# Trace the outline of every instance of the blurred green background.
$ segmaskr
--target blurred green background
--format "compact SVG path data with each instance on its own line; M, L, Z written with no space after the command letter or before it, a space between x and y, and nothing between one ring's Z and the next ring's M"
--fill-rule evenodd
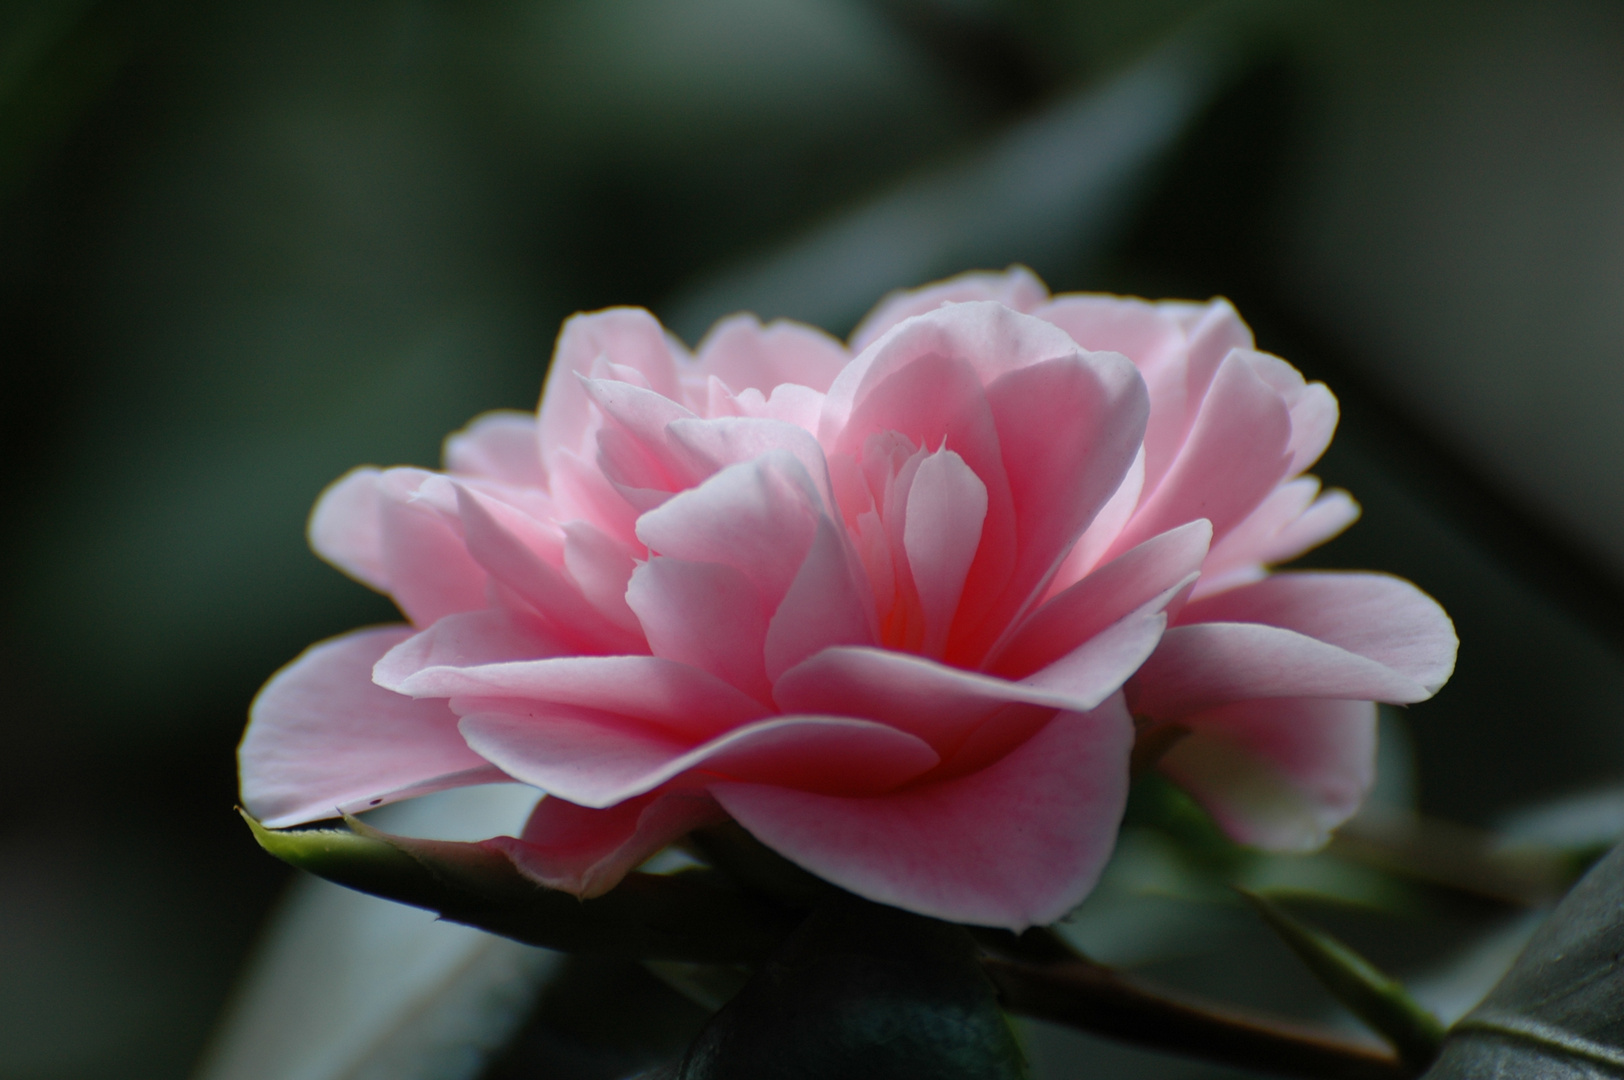
M435 463L443 435L484 409L534 406L558 323L572 311L619 303L646 304L690 338L735 306L815 319L842 334L881 291L974 266L1029 262L1053 287L1234 300L1265 347L1330 383L1343 402L1344 427L1318 472L1365 504L1364 520L1310 561L1403 573L1437 596L1459 623L1459 672L1439 698L1407 713L1424 811L1478 826L1517 805L1624 776L1624 9L1600 0L1249 3L1049 0L12 0L0 7L0 423L6 458L0 637L0 1075L25 1080L186 1076L258 926L287 879L233 815L235 743L257 685L305 645L392 611L307 553L303 520L320 488L355 463Z

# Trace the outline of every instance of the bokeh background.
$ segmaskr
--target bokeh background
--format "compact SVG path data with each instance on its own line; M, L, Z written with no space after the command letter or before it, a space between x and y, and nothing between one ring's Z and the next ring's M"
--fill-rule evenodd
M187 1077L288 874L255 847L235 816L233 749L258 684L312 640L391 616L389 607L307 553L302 523L320 488L354 464L435 463L442 436L486 408L533 408L559 322L575 309L645 304L693 341L713 318L741 307L810 319L842 334L881 292L972 267L1028 262L1056 288L1234 300L1265 347L1329 383L1343 402L1343 428L1317 473L1360 498L1365 518L1311 561L1396 571L1435 594L1458 621L1459 673L1439 697L1406 713L1420 808L1440 819L1487 827L1515 807L1624 778L1624 6L1599 0L1335 0L1276 4L1148 0L12 0L0 6L0 399L5 529L0 534L0 1075L23 1080ZM1051 1076L1093 1075L1077 1047L1048 1058Z

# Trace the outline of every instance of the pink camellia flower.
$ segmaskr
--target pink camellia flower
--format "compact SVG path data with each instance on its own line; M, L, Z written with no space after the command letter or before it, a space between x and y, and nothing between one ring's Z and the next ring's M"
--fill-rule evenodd
M1326 445L1337 414L1328 391L1260 352L1230 308L1049 295L1027 271L963 278L887 301L858 332L852 350L808 327L736 317L717 326L692 357L644 311L620 308L570 319L561 334L538 417L491 413L448 441L445 470L355 470L327 490L311 519L311 540L323 557L395 599L411 625L358 631L311 648L261 691L240 754L244 805L269 826L287 826L462 784L517 779L547 792L519 836L489 840L537 882L592 897L692 827L729 818L810 871L868 898L955 921L1019 928L1058 919L1090 890L1115 842L1136 742L1170 746L1159 762L1242 840L1304 846L1353 811L1371 781L1374 701L1420 701L1448 676L1455 640L1442 610L1408 584L1378 575L1268 575L1266 567L1328 537L1352 520L1352 501L1297 476Z

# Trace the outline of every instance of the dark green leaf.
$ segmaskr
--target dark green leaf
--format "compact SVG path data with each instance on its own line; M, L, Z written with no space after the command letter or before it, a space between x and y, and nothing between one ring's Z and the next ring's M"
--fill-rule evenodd
M1416 1002L1399 982L1388 976L1351 949L1328 934L1306 925L1263 896L1237 889L1248 900L1270 926L1341 1003L1390 1042L1405 1061L1420 1068L1430 1063L1436 1056L1445 1032L1438 1019Z
M327 829L276 831L266 829L244 813L261 847L284 861L347 887L438 912L442 917L535 945L566 951L709 963L747 962L767 956L793 924L782 911L732 887L712 871L696 870L669 875L633 873L606 895L583 901L567 893L543 888L523 876L503 853L474 843L417 840L383 833L351 818L349 830Z
M964 929L856 900L836 900L815 913L712 1021L669 1075L680 1080L1013 1080L1026 1075L1024 1059L977 960L975 943Z
M1426 1075L1429 1080L1510 1080L1562 1080L1585 1077L1624 1077L1624 847L1618 847L1590 871L1535 934L1513 968L1485 1000L1451 1030L1438 1063Z

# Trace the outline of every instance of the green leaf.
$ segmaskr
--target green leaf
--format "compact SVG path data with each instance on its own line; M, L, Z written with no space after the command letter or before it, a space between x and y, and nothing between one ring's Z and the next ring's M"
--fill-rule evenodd
M1399 982L1391 978L1350 948L1324 932L1308 926L1261 895L1237 889L1342 1004L1390 1042L1403 1060L1420 1068L1430 1063L1436 1057L1445 1033L1437 1018L1416 1002Z
M1015 1080L1026 1075L1024 1058L978 962L975 943L965 929L850 898L837 898L811 915L782 948L712 1020L681 1061L664 1074L676 1080L768 1080L779 1077L813 1080Z
M1510 971L1482 1003L1452 1028L1437 1063L1426 1075L1426 1080L1514 1077L1524 1080L1565 1080L1569 1078L1624 1077L1624 846L1619 846L1593 868L1568 895L1534 936Z
M564 951L707 963L751 962L768 955L794 924L786 912L739 890L710 870L692 870L670 875L632 873L607 895L588 900L541 887L522 875L502 852L473 843L419 840L383 833L351 817L347 829L267 830L244 811L243 815L261 846L280 859L333 882L377 896L436 911L443 917L526 943Z

